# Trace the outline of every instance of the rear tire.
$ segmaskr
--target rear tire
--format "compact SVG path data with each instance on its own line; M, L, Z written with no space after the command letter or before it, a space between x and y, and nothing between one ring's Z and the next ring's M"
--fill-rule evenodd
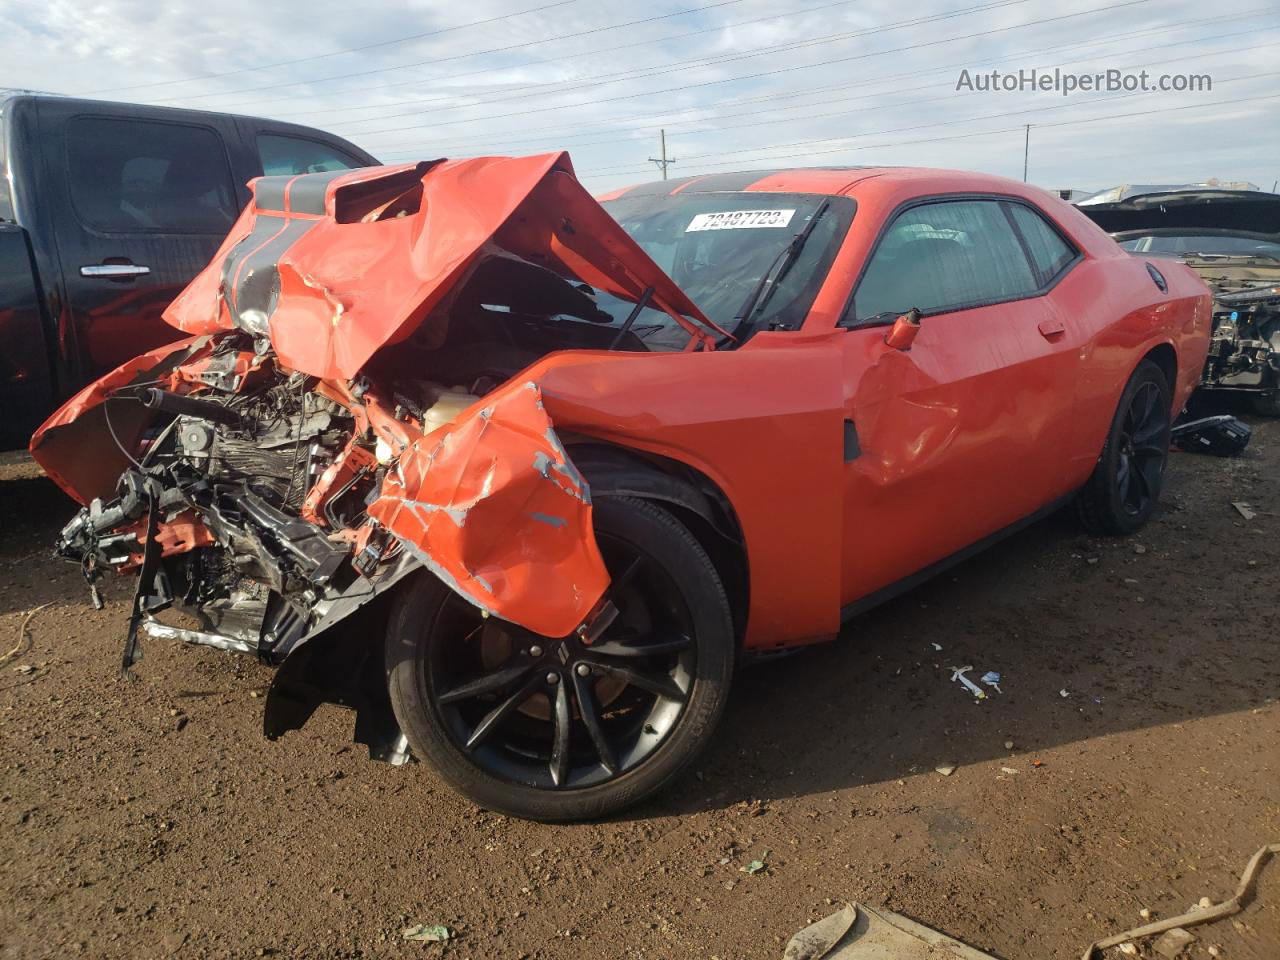
M1091 476L1079 493L1076 504L1077 514L1083 526L1092 533L1123 535L1135 532L1149 520L1158 501L1168 456L1171 400L1169 384L1159 366L1145 359L1137 368L1126 386L1115 414L1101 455Z
M618 617L596 642L587 646L572 638L543 638L496 618L486 618L425 571L398 593L386 640L389 693L395 715L416 756L432 765L452 787L484 808L545 823L600 818L642 801L674 780L703 749L723 712L732 676L735 644L728 602L717 572L700 544L671 514L649 502L627 497L598 497L593 508L595 535L613 582L605 595L619 609Z

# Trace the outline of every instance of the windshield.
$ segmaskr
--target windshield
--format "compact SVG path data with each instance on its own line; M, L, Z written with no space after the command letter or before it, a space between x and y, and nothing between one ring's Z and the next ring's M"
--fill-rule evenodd
M775 326L798 327L808 312L853 217L855 203L849 198L803 194L755 192L625 196L602 204L624 229L714 323L732 330L739 312L771 268L777 285L753 316L753 330ZM690 335L662 313L650 307L637 316L632 331L648 349L683 349ZM789 269L779 269L778 262L788 246L816 214L820 214L803 246L795 255ZM621 325L635 304L601 295L599 305Z
M1173 254L1221 254L1280 258L1280 243L1244 236L1202 234L1168 235L1163 234L1130 238L1120 242L1122 248L1132 252Z

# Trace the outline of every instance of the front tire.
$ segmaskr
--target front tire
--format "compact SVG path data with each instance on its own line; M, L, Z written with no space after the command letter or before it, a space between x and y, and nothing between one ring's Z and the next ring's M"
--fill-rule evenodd
M1091 476L1077 497L1077 514L1083 526L1094 534L1130 534L1141 528L1154 512L1162 486L1169 446L1171 397L1169 385L1160 366L1145 359L1134 372L1124 390L1100 457Z
M433 766L450 785L482 807L523 818L551 822L600 818L642 801L676 778L702 750L724 709L732 673L735 643L728 602L716 570L698 542L671 514L647 501L626 497L599 497L593 507L596 538L612 580L607 596L619 615L592 645L573 637L546 638L479 612L425 571L400 591L390 621L386 646L389 690L394 713L416 755Z

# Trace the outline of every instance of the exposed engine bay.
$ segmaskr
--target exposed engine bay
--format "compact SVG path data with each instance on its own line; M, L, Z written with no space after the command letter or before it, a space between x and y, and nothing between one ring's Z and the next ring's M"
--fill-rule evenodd
M1211 283L1212 278L1206 278L1216 292L1211 340L1204 378L1204 384L1220 388L1271 391L1280 390L1280 289L1273 278L1252 283ZM1280 398L1274 404L1280 409Z

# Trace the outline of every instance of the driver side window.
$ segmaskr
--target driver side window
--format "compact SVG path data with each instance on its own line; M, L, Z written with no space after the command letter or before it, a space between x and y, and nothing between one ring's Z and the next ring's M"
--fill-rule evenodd
M906 210L898 216L880 240L855 291L854 307L858 323L917 308L928 314L1014 299L1033 294L1040 286L1010 220L997 200L932 201Z

